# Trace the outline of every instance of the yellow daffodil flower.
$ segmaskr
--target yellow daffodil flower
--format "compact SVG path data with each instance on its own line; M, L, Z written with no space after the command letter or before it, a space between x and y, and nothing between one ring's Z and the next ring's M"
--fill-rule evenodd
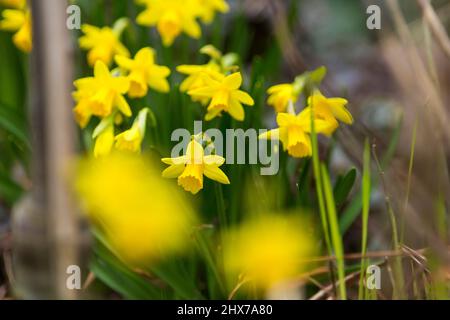
M279 84L281 85L276 85L269 88L267 92L270 96L266 102L274 108L276 112L286 112L287 107L290 101L294 104L297 102L298 96L294 89L294 84Z
M320 132L327 135L331 135L339 126L338 120L347 124L353 124L353 118L350 112L345 107L348 103L347 99L339 98L327 98L320 93L319 91L315 91L313 95L309 97L308 102L308 106L305 110L305 112L311 112L311 106L315 107L314 108L314 117L321 120L326 124Z
M125 56L116 55L115 60L119 67L130 73L127 76L130 81L130 87L128 93L129 97L136 98L144 97L148 91L148 87L166 94L170 89L169 83L166 78L170 75L170 69L166 67L155 64L155 51L148 47L138 51L134 59L130 59Z
M135 153L140 153L141 149L141 145L145 135L146 127L146 120L148 116L148 108L145 108L140 111L133 124L131 128L120 134L115 137L115 147L117 150L134 152Z
M95 141L94 152L94 157L98 158L106 156L110 154L114 144L114 127L112 121L109 123L98 136Z
M82 206L89 219L100 233L106 244L119 258L132 268L142 268L167 257L181 252L186 249L191 240L190 236L196 221L192 207L180 193L161 178L160 174L154 163L149 162L143 157L128 153L113 152L110 156L96 159L89 159L81 161L77 167L74 188Z
M81 29L84 34L79 40L79 44L81 48L88 51L88 64L93 67L98 60L103 61L106 65L110 65L115 55L119 55L127 57L130 56L128 49L120 42L120 36L127 23L125 19L119 19L116 23L113 29L106 27L101 28L86 24L82 25Z
M224 0L197 0L199 12L199 15L202 21L207 24L210 24L214 19L216 12L225 13L229 12L229 7L228 3Z
M312 148L310 135L311 131L311 118L309 113L305 112L301 112L300 114L278 113L277 118L277 122L279 128L269 131L259 136L260 139L273 139L282 141L283 148L290 156L299 158L312 156ZM319 120L315 120L315 129L317 133L321 133L327 125L324 121Z
M188 76L180 85L180 92L188 92L197 89L206 87L208 84L208 77L213 79L217 81L222 81L225 76L221 73L220 66L213 62L203 65L181 65L177 67L177 71ZM192 100L194 101L201 102L204 106L209 102L210 98L201 96L191 95Z
M224 158L217 155L204 155L204 150L201 144L193 139L188 145L186 155L175 158L163 158L162 162L171 166L163 171L162 176L165 178L178 178L178 185L184 188L185 190L194 194L198 193L203 187L203 175L222 184L231 184L228 178L225 174L219 167L225 162Z
M80 119L84 119L90 114L103 118L109 116L112 112L114 107L116 107L126 116L131 116L131 110L129 105L123 95L128 91L130 85L128 78L121 76L112 76L105 63L100 60L98 60L95 65L94 70L94 77L90 77L79 79L74 82L77 92L74 93L74 97L79 98L83 103L82 107L78 106L76 113L80 114Z
M249 221L245 222L239 227L230 231L223 242L224 250L224 261L225 271L231 280L236 283L239 277L244 278L259 289L266 290L281 283L286 282L305 271L307 266L303 261L312 256L313 241L310 236L304 233L305 225L298 216L279 215L265 215L256 217Z
M165 46L169 46L173 44L174 40L183 32L195 39L199 39L201 35L201 29L196 19L198 15L197 11L198 11L196 0L166 0L162 1L158 0L141 0L137 3L146 5L146 9L137 16L137 23L144 26L156 26Z
M16 32L13 37L13 41L16 47L22 51L27 53L32 51L32 27L31 14L29 10L24 8L25 9L5 9L2 13L3 20L0 21L0 30L4 30L14 32Z
M255 101L246 92L239 90L242 84L242 77L239 71L223 78L220 82L210 77L205 77L208 85L205 87L189 91L188 94L192 96L198 96L212 99L208 107L205 119L207 121L211 120L216 117L221 115L223 111L227 112L234 118L239 121L243 121L245 117L245 113L242 104L253 106Z

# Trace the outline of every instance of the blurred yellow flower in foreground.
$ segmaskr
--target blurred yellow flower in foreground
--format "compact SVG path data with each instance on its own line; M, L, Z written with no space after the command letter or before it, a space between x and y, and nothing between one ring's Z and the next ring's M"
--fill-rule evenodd
M83 78L75 81L74 84L77 90L73 95L75 99L78 103L74 110L76 119L81 126L85 125L91 115L101 117L105 117L109 116L116 106L125 116L131 116L131 110L129 105L123 95L128 91L130 85L129 80L125 77L111 75L106 64L99 59L94 66L94 77Z
M230 231L223 241L225 270L230 279L234 282L240 277L244 277L261 289L269 289L275 285L290 280L304 271L307 265L303 262L312 256L313 241L310 236L305 233L306 226L297 215L264 215L253 218L235 229Z
M162 176L165 178L178 178L178 184L187 191L196 194L203 188L203 175L222 184L230 184L230 181L223 171L219 167L226 161L223 157L216 155L204 155L204 150L201 144L194 139L188 144L187 148L186 155L175 158L163 158L162 162L171 166L163 171Z
M348 103L347 99L339 98L327 98L320 93L320 91L316 90L313 95L308 98L308 107L303 111L307 113L311 112L311 107L314 106L314 117L317 119L322 120L327 124L321 129L320 133L330 135L338 128L339 124L337 120L341 121L347 124L353 124L353 118L350 112L345 107ZM320 131L316 129L318 133Z
M207 86L189 91L188 94L192 96L210 98L212 99L208 107L205 119L207 121L211 120L218 116L220 116L223 111L227 112L234 118L239 121L243 121L245 117L245 113L242 104L253 106L254 105L254 101L250 95L243 91L239 90L242 84L242 76L240 72L237 72L225 77L220 81L214 79L205 75Z
M164 66L160 66L155 63L155 51L151 48L147 47L138 51L134 58L135 59L130 59L125 56L116 55L115 60L119 67L130 73L127 76L130 81L130 88L128 94L130 98L137 98L144 97L148 91L148 87L166 94L170 89L169 83L166 78L170 75L170 69Z
M311 131L311 121L310 114L302 111L300 114L278 113L277 117L277 121L279 128L271 130L258 136L261 139L270 139L279 140L282 142L283 148L286 151L293 157L301 158L302 157L307 157L312 155L312 148L310 135ZM326 125L325 121L315 120L315 128L317 133L320 133Z
M97 159L90 159L81 161L76 172L75 189L81 204L93 224L104 236L109 246L116 255L128 264L134 267L141 267L148 266L148 262L179 252L186 248L190 238L191 229L195 222L195 218L193 210L183 197L163 180L153 165L142 157L131 154L112 153L111 156Z
M123 18L118 20L112 29L108 27L101 28L86 24L82 25L81 29L84 34L79 40L79 44L82 49L88 50L88 64L93 67L98 60L103 61L106 65L110 65L113 59L114 55L118 54L119 55L129 57L129 51L120 41L120 36L127 23L127 19Z
M267 102L270 105L274 108L276 112L286 112L289 102L295 104L298 98L298 94L294 91L294 84L281 84L270 87L267 92L269 95Z
M191 37L197 39L201 37L201 29L196 19L198 15L198 5L196 0L137 0L136 2L140 4L146 5L146 9L138 15L137 20L138 24L146 26L156 26L165 46L170 46L179 35L184 32Z
M27 53L32 50L32 27L31 14L29 10L24 7L23 9L5 9L2 13L3 20L0 21L0 30L4 30L14 32L16 32L13 37L13 41L17 48Z
M225 13L229 11L229 7L228 3L224 0L196 0L198 4L197 7L199 10L199 15L202 21L207 24L211 23L214 20L216 12Z

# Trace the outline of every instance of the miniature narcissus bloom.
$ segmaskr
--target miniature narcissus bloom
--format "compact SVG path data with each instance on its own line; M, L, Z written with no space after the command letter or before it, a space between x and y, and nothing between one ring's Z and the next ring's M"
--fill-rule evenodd
M290 102L295 104L298 98L298 94L294 88L294 84L281 84L270 87L267 92L269 96L267 103L274 108L276 112L285 112Z
M137 153L141 153L141 145L143 140L145 136L146 126L146 121L148 116L149 108L145 108L140 111L138 115L134 121L132 127L120 134L115 137L115 147L117 150L126 151Z
M98 60L95 65L94 70L94 77L81 78L73 83L78 90L73 94L78 103L74 110L76 117L81 125L85 124L89 117L93 115L103 118L109 116L116 107L121 112L127 117L131 116L131 110L129 105L123 95L127 93L130 85L128 78L121 76L113 76L108 69L104 62Z
M125 56L116 55L115 60L119 67L127 72L129 72L127 77L130 81L130 87L127 95L131 98L137 98L144 97L148 91L148 87L160 92L167 93L170 89L169 83L166 78L170 75L170 69L164 66L160 66L155 63L155 51L151 48L147 47L138 51L133 60Z
M353 118L350 112L346 108L348 101L342 98L327 98L324 96L317 90L309 97L308 102L308 107L304 110L306 114L307 113L311 112L311 108L313 107L314 116L315 118L323 121L326 125L322 128L320 132L326 135L330 135L337 129L339 125L338 120L346 124L353 124Z
M223 171L219 167L226 161L223 157L216 155L204 155L204 150L201 144L194 139L188 144L187 148L186 155L175 158L163 158L162 162L171 166L163 171L162 176L165 178L178 178L178 185L184 188L185 190L194 194L198 193L203 187L203 175L222 184L230 184L230 181Z
M188 94L192 96L211 98L211 101L207 109L207 113L205 117L205 121L209 121L220 115L223 112L227 112L235 119L239 121L243 121L245 117L245 113L242 104L252 106L254 105L254 101L250 95L239 89L242 84L242 76L240 72L237 72L225 77L220 81L211 78L206 76L207 86L205 87L189 91Z
M215 16L216 12L225 13L229 12L229 7L228 3L224 0L196 0L198 4L199 14L199 16L204 23L209 24L213 21Z
M302 112L297 115L289 113L277 113L277 123L279 128L271 130L258 136L261 139L269 139L280 140L283 146L283 148L290 156L298 158L312 156L312 149L310 133L311 133L311 117L309 113L305 112ZM317 133L321 133L326 126L326 122L319 120L315 120L315 129Z
M82 25L81 29L84 34L79 40L79 44L81 48L88 51L88 64L93 67L98 60L103 61L106 65L110 65L115 55L119 55L129 57L130 55L128 49L120 42L120 36L128 21L124 18L117 21L112 29L108 27L101 28L86 24Z
M114 126L112 121L108 121L108 123L98 135L95 140L94 151L94 158L98 158L106 156L110 154L114 144Z
M156 26L165 46L169 46L173 44L174 40L183 32L195 39L199 39L201 35L201 29L196 19L198 15L198 5L195 0L137 0L136 2L140 4L146 5L146 9L137 16L137 23L144 26Z
M29 10L24 6L20 9L7 9L2 12L2 18L3 18L0 22L0 30L4 30L14 32L13 41L16 47L22 51L28 53L32 50L32 27L31 14Z
M95 159L91 158L80 162L75 173L75 183L74 188L82 206L89 219L108 244L113 253L132 268L143 268L168 256L181 253L188 246L193 227L197 222L192 208L181 193L162 178L154 163L148 162L145 157L129 153L112 152L110 156Z
M313 242L310 235L305 233L305 223L297 216L277 214L278 215L264 215L255 217L251 220L244 223L227 234L223 243L224 249L224 264L227 275L234 284L240 278L246 279L252 286L248 287L264 290L270 289L276 285L289 281L305 271L307 265L303 262L312 256Z
M177 67L177 71L188 76L180 85L180 92L188 92L197 89L205 87L208 85L208 77L217 81L222 81L225 76L220 72L220 66L213 62L203 65L181 65ZM209 102L210 98L201 96L191 95L192 100L200 102L205 105Z

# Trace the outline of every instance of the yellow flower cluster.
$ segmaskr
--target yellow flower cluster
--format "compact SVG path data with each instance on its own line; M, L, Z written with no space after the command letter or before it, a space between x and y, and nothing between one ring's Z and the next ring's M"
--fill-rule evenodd
M85 160L79 164L76 174L75 190L88 216L95 226L105 237L108 244L116 255L129 265L133 267L145 267L150 262L177 253L185 247L188 242L192 228L196 220L193 210L181 195L164 181L152 163L141 157L132 154L114 153L107 158Z
M15 33L13 37L13 41L16 47L22 51L27 53L31 52L32 48L32 25L31 14L26 2L26 0L0 0L0 4L9 8L2 11L2 19L0 22L0 30L10 31Z
M315 133L330 136L338 127L340 121L346 124L353 124L353 117L346 108L348 101L342 98L327 98L317 89L307 98L307 106L298 114L295 113L294 104L303 90L307 80L307 76L299 76L293 84L283 84L274 86L268 89L268 104L274 107L277 112L277 123L279 127L260 135L259 139L271 139L280 140L284 149L290 156L298 158L312 156L312 148L310 135L312 131L312 124L314 123Z
M240 72L234 72L238 67L233 65L235 59L234 54L222 55L222 53L212 46L209 45L202 48L200 52L208 55L212 58L206 65L182 65L177 67L177 71L188 76L181 84L180 89L183 92L187 92L191 97L193 101L198 101L207 106L207 112L204 120L209 121L219 116L224 112L230 113L228 114L238 121L244 121L245 115L243 104L253 106L255 102L250 95L240 89L243 81L242 76Z
M212 22L217 12L225 13L229 11L229 6L225 0L136 0L136 3L143 5L147 8L137 16L137 23L144 26L156 27L163 40L163 43L166 47L172 45L174 41L181 33L185 33L189 36L196 39L200 38L201 34L201 29L197 19L201 19L204 23L208 24Z
M93 77L82 78L74 82L76 90L73 94L73 99L77 102L73 111L76 120L81 128L85 128L93 116L100 118L100 122L93 133L93 139L95 139L94 154L97 157L108 155L114 147L119 150L140 153L141 145L144 138L149 109L145 108L141 110L129 129L116 135L115 130L115 124L121 124L122 116L131 117L133 112L124 94L131 98L141 98L147 96L149 88L164 93L168 92L170 88L167 78L170 74L170 69L156 64L156 53L152 48L148 47L143 48L137 52L134 58L130 58L129 50L121 44L119 40L120 35L127 24L127 20L119 19L112 29L108 27L99 28L88 25L83 25L82 30L85 34L79 41L81 47L88 50L88 61L90 65L94 65L94 73ZM110 71L107 65L112 64L114 60L119 68Z

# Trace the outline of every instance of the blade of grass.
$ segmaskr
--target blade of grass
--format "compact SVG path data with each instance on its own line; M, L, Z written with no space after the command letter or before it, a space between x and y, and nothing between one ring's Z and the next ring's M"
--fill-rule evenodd
M370 173L371 169L370 144L366 138L363 159L363 166L362 189L362 240L361 255L365 257L367 250L368 219L370 206L371 180ZM360 300L364 299L364 289L363 280L365 276L365 272L367 261L364 257L361 261L360 279L359 284L358 299Z
M413 129L411 146L410 151L410 155L408 171L407 183L406 190L405 200L404 202L402 216L400 236L400 241L403 242L406 217L405 217L409 199L411 180L414 159L416 140L417 131L418 123L418 119L416 119Z
M324 164L321 165L321 170L323 182L323 187L328 215L328 219L330 228L332 244L336 258L339 284L338 283L339 293L340 299L346 300L347 296L346 291L345 274L344 253L342 239L340 232L339 227L338 219L334 200L332 187L327 170Z
M374 144L372 148L372 152L379 174L382 187L384 192L386 209L391 223L393 243L394 250L400 250L401 248L399 240L397 223L395 215L388 192L387 186L384 177L384 172L376 154L376 145ZM394 292L394 298L399 298L400 300L403 296L403 292L404 278L401 257L395 257L394 260L394 268L395 276L393 280Z

